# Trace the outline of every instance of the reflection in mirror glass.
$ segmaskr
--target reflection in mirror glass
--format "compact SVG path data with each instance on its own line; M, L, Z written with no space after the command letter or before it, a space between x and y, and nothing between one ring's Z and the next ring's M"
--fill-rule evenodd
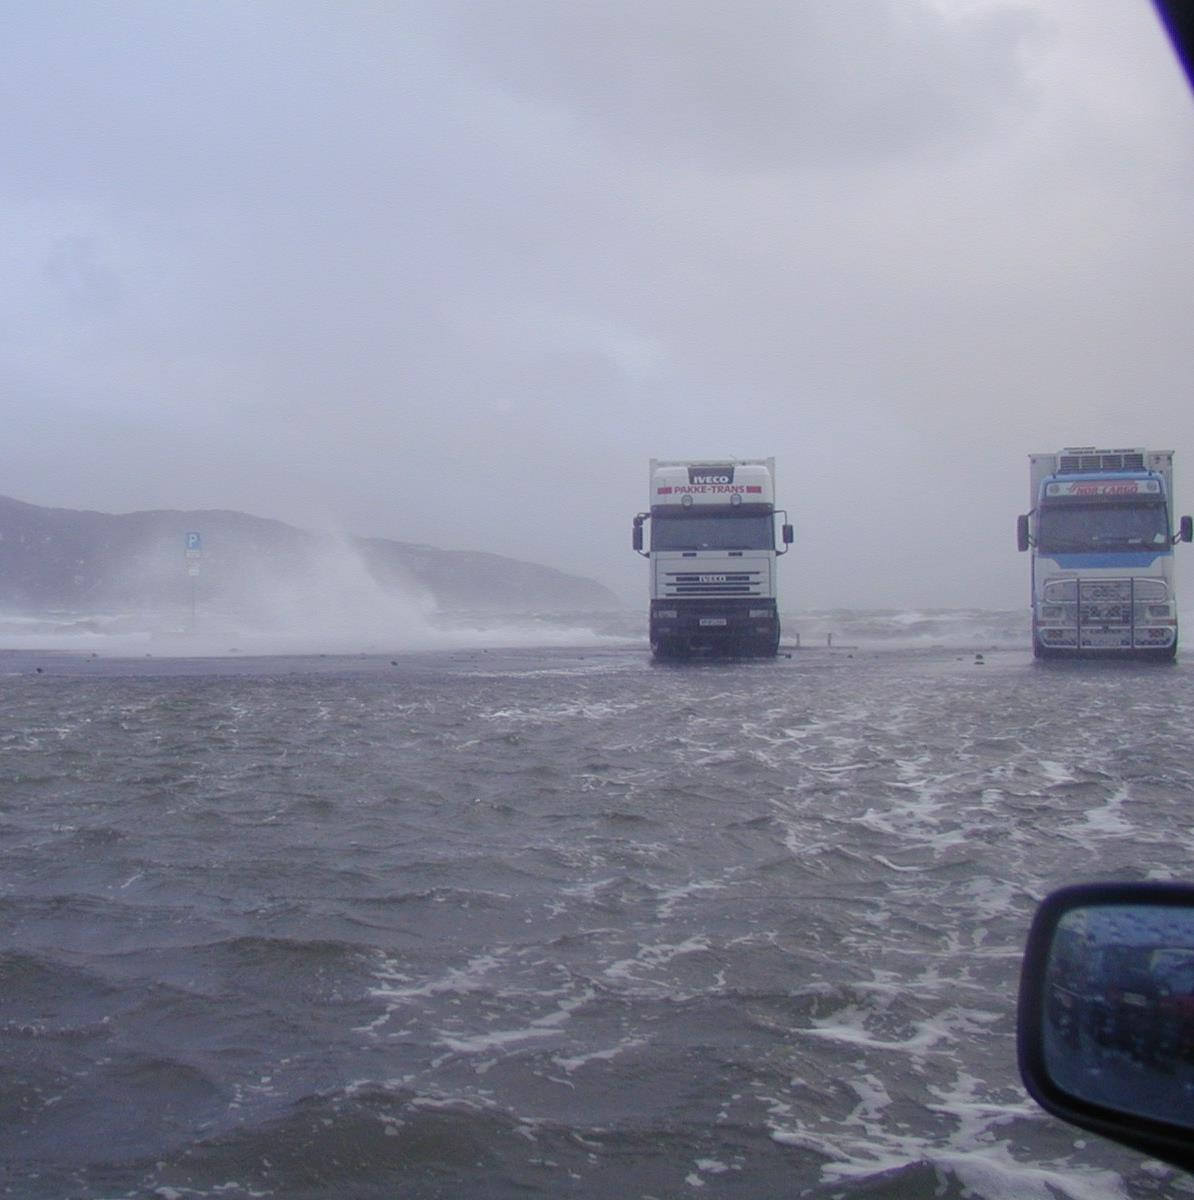
M1059 922L1048 961L1044 993L1044 1054L1047 1071L1057 1085L1080 1100L1194 1128L1194 911L1169 905L1109 905L1073 909Z

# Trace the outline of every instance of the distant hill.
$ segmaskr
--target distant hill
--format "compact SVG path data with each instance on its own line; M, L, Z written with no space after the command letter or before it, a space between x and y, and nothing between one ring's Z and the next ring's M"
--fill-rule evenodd
M597 581L492 554L447 550L377 538L336 538L234 511L147 511L120 515L42 507L0 496L0 609L10 612L85 611L162 608L181 604L197 588L206 600L244 609L268 599L303 604L313 596L334 607L341 596L366 594L399 595L444 611L494 613L604 611L620 607L616 596ZM201 534L201 557L187 560L184 540L191 531ZM187 573L193 562L200 568L197 578Z

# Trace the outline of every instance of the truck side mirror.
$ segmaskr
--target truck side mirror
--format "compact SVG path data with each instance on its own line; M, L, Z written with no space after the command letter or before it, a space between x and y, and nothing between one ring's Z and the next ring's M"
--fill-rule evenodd
M782 540L785 545L789 545L793 544L794 538L794 530L792 524L784 524L782 527Z
M1183 516L1180 520L1180 541L1188 543L1194 541L1194 519L1189 516Z
M1023 552L1029 549L1030 544L1029 531L1029 519L1028 515L1022 515L1018 518L1017 525L1017 546L1019 551Z
M641 554L644 554L643 548L644 542L643 525L650 518L650 513L637 513L633 519L632 536L632 545L634 550Z

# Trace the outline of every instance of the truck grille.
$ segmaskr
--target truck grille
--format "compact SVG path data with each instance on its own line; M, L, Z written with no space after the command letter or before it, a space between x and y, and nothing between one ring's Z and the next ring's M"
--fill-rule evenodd
M663 579L664 594L668 596L746 596L763 594L764 577L761 571L706 572L665 572Z
M1164 648L1172 645L1177 632L1167 605L1154 612L1149 605L1159 596L1167 596L1163 583L1155 580L1128 579L1078 580L1076 591L1070 586L1067 599L1046 599L1042 607L1044 618L1039 632L1043 644L1049 647L1085 650L1124 650L1134 648ZM1058 585L1053 583L1054 596L1068 594Z
M1132 619L1132 580L1079 580L1080 616L1080 624L1093 624L1130 626Z

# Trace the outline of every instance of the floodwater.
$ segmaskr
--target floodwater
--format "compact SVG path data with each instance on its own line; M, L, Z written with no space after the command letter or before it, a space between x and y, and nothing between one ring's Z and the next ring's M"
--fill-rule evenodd
M1026 649L850 648L839 639L772 661L654 665L639 643L324 657L110 658L25 651L0 654L5 714L0 739L0 1193L30 1200L217 1197L342 1198L688 1197L1111 1198L1194 1194L1184 1176L1048 1118L1025 1097L1014 1064L1014 1003L1023 939L1035 902L1052 887L1078 880L1188 878L1194 868L1189 732L1194 726L1194 676L1185 665L1035 664Z

